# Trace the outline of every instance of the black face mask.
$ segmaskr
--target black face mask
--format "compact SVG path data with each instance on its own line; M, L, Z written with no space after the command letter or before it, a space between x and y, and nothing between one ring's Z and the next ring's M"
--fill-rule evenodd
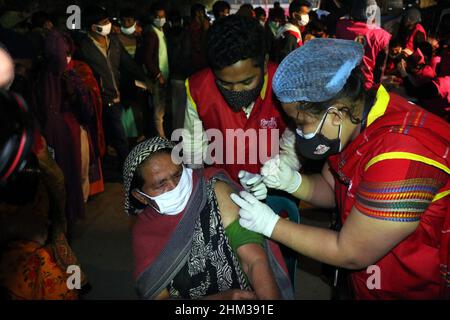
M327 115L328 110L324 117L321 121L316 131L311 138L305 138L305 136L300 129L297 129L297 142L298 152L303 156L308 159L315 160L319 160L324 159L331 155L339 153L341 148L341 142L340 138L341 134L341 124L339 127L339 134L338 138L334 139L329 139L322 134L321 131Z
M248 107L251 103L255 101L260 93L263 86L264 80L264 73L262 69L262 75L261 80L257 87L253 89L249 90L239 91L229 90L225 88L218 83L217 82L217 86L223 97L230 107L234 112L238 112L242 110L242 108Z

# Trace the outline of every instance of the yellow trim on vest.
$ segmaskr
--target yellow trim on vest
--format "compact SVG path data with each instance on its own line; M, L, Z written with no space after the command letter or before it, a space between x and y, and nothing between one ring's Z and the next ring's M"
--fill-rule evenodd
M395 159L404 159L416 161L424 163L435 167L442 170L448 174L450 174L450 169L444 165L432 159L415 154L406 152L387 152L389 153L384 153L374 157L366 165L364 171L366 171L373 165L379 162L384 160Z
M433 198L432 202L435 202L443 198L448 195L450 195L450 190L445 190L447 191L444 191L440 193L439 193Z
M382 116L383 116L387 109L390 100L390 96L386 89L381 85L380 86L376 95L376 102L369 113L367 119L367 126L369 126L377 119Z
M190 90L189 79L186 79L185 84L187 96L195 110L198 111L197 108L197 106L191 95Z
M268 74L267 72L264 76L264 82L260 95L261 99L263 100L265 99L268 83Z

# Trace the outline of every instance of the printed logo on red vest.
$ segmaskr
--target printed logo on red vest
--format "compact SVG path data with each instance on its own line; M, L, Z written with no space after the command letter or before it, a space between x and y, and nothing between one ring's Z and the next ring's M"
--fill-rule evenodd
M260 128L265 129L274 129L278 127L277 122L275 118L276 117L271 117L269 120L265 119L261 119L260 124Z

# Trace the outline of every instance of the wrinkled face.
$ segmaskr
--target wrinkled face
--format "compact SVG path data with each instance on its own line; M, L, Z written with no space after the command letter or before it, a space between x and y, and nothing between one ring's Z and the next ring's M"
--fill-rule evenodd
M136 22L136 21L134 17L122 17L121 20L121 25L125 28L129 28L133 26Z
M228 90L235 91L246 91L254 89L260 84L262 80L264 75L267 71L267 63L266 63L263 71L261 67L255 65L255 63L253 59L250 58L245 60L241 60L230 66L225 67L221 70L214 70L217 84Z
M147 160L143 167L141 168L142 172L141 172L145 182L142 188L143 192L152 197L155 197L161 195L174 189L178 184L182 175L183 169L182 165L178 165L174 164L171 158L171 155L167 153L159 153L152 156L150 160Z

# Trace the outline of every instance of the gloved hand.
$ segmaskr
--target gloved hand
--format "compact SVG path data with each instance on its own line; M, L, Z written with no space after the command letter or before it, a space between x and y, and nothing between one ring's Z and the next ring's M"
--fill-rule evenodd
M296 138L296 134L287 127L281 138L280 143L280 161L284 162L295 171L299 171L301 166L297 155L295 149Z
M246 191L242 191L239 196L236 194L230 194L231 199L240 207L239 213L240 217L239 222L244 228L264 235L267 237L271 237L274 228L280 217L267 205L259 201L252 195Z
M293 169L285 162L280 160L279 156L271 159L265 163L261 170L261 173L264 178L263 180L265 185L270 188L281 190L285 191L289 193L293 193L298 190L301 184L302 178L299 172Z
M259 200L263 200L267 197L267 193L268 191L266 186L263 182L263 177L259 174L253 174L249 172L242 170L238 173L238 177L240 180L241 185L243 186L246 191L252 194Z

